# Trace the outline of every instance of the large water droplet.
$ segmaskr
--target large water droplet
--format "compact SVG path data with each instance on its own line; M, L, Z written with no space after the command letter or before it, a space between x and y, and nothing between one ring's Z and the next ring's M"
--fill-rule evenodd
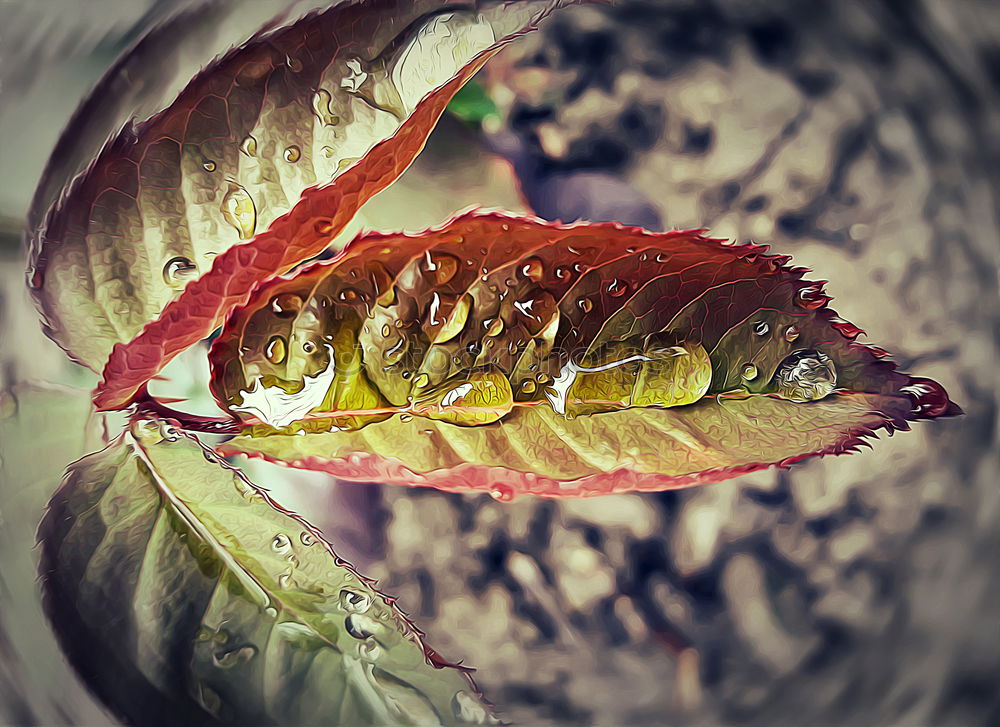
M332 95L327 89L318 89L312 99L312 108L313 112L323 126L334 126L338 124L340 120L331 109Z
M756 378L758 374L758 370L756 366L752 363L747 363L742 367L741 373L742 377L746 380L752 380Z
M283 157L286 162L295 163L301 158L301 151L299 147L295 145L291 145L284 150Z
M273 313L280 317L287 318L295 315L302 309L303 301L301 297L292 293L283 293L272 298L270 306Z
M527 259L521 264L520 269L522 275L529 280L533 282L538 282L542 279L544 272L544 266L541 260L535 256Z
M369 630L368 625L364 619L359 617L355 614L351 614L346 617L345 622L345 629L353 638L361 640L369 638L373 635L373 631Z
M834 391L837 379L836 367L828 356L816 350L800 350L791 354L782 361L775 374L773 381L774 394L791 401L806 402L822 399Z
M275 365L279 365L284 362L287 354L286 340L282 336L276 335L271 337L267 343L265 350L265 356L268 361Z
M163 272L163 278L165 283L173 288L182 288L191 279L197 275L197 268L191 260L185 257L173 257L164 265Z
M457 258L450 255L427 251L422 262L422 269L436 284L441 285L451 280L454 276L458 269L460 264Z
M346 611L352 613L363 613L368 611L372 604L372 599L370 595L358 590L344 588L340 591L340 603L342 608Z
M225 220L238 232L240 239L247 240L253 237L256 224L256 211L254 203L248 192L241 186L235 182L230 181L228 190L221 203L221 211Z

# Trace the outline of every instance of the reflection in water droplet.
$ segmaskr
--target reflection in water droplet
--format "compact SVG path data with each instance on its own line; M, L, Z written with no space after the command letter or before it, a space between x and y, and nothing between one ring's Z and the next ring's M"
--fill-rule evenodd
M271 364L279 365L285 361L287 350L285 339L281 336L275 335L270 338L265 349L265 356Z
M228 190L221 203L221 211L225 220L238 232L240 239L247 240L253 237L256 225L256 210L253 200L245 189L235 182L230 181Z
M779 396L792 401L807 402L824 398L834 391L837 379L836 367L828 356L816 350L801 350L791 354L782 361L775 374L773 381L774 392Z
M301 157L301 151L299 147L295 145L291 145L284 150L283 157L286 162L293 163L297 162Z
M312 108L313 112L323 126L334 126L338 124L340 120L333 112L331 108L332 97L329 91L321 88L317 90L312 99Z
M578 305L583 312L588 313L593 309L593 302L588 298L583 298L578 301Z
M213 662L216 667L227 669L249 661L257 654L257 648L250 644L231 649L213 653Z
M753 329L754 334L758 336L764 336L769 332L770 328L768 323L764 321L759 321L754 324Z
M741 373L742 377L747 380L752 380L756 378L758 374L758 370L756 366L752 363L748 363L743 366Z
M369 610L372 604L372 599L370 595L358 590L344 588L340 591L340 604L343 609L351 613L363 613Z
M532 257L525 260L522 264L520 270L522 275L529 280L533 282L538 282L542 279L544 272L544 266L541 260L536 257Z
M212 160L206 160L202 165L203 169L208 172L214 172L217 167L216 162Z
M240 151L250 157L255 157L257 152L257 140L251 135L249 135L243 139L240 145Z
M789 342L793 342L798 339L799 335L799 330L796 326L792 325L786 328L784 334L785 340Z
M271 299L271 311L280 317L291 317L298 313L303 304L302 298L296 294L288 293L284 293L276 296Z
M191 279L197 275L197 268L191 260L185 257L174 257L165 264L163 270L163 278L165 283L174 288L179 288L184 286Z

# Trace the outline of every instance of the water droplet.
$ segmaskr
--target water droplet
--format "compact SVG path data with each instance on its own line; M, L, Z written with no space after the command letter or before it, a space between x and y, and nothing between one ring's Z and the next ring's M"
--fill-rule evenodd
M532 379L526 379L521 382L520 387L521 392L526 394L530 394L536 391L536 384Z
M382 647L375 639L362 641L358 646L358 653L360 657L368 661L375 661L382 655Z
M503 484L495 484L490 491L490 494L493 499L503 502L511 502L514 498L514 494L513 490L510 486Z
M310 354L316 351L317 347L315 343L310 340L308 340L302 343L302 348L305 353Z
M359 292L352 288L344 288L339 292L337 297L339 301L349 303L356 301L359 297Z
M270 304L272 312L280 317L286 318L296 315L302 307L303 301L301 297L292 293L284 293L273 297Z
M466 352L471 355L478 356L482 351L482 346L480 342L476 341L473 341L466 345Z
M308 531L303 531L300 535L300 542L305 546L310 546L314 545L317 541L316 536L312 532Z
M532 257L525 260L522 264L520 268L521 273L524 277L533 282L538 282L542 279L544 272L544 266L541 260L536 257Z
M227 669L249 661L257 654L257 648L250 644L227 650L215 652L213 655L213 662L216 667Z
M202 165L203 169L208 172L214 172L217 167L216 162L212 160L206 160Z
M283 157L286 162L295 163L301 158L301 151L299 147L295 145L291 145L284 150Z
M831 299L823 293L822 288L818 285L811 285L799 289L797 293L795 302L798 306L808 310L815 310L822 306Z
M488 319L483 323L485 331L485 335L489 337L494 337L498 335L503 331L504 323L501 317L497 316L498 317Z
M799 350L786 357L779 366L772 382L775 394L790 401L805 402L814 401L826 397L834 391L837 379L836 368L828 356L816 350Z
M536 374L535 379L539 384L544 385L548 384L552 381L552 377L546 373L542 372Z
M583 312L588 313L593 309L593 302L588 298L583 298L578 301L578 306Z
M296 586L292 572L286 572L278 576L277 581L278 587L284 590L288 590Z
M312 110L322 125L327 126L334 126L338 124L340 120L331 110L332 95L327 89L318 89L312 99Z
M265 616L271 619L275 619L277 617L278 613L277 609L272 606L269 606L264 609Z
M197 275L197 268L191 260L185 257L174 257L165 264L163 270L163 280L170 286L176 288L183 287L189 280Z
M247 240L253 237L256 224L256 211L254 203L248 192L241 186L235 182L230 181L227 193L224 197L221 206L221 211L225 220L238 232L240 239Z
M437 254L426 251L424 257L422 264L422 268L425 273L429 275L436 284L441 285L448 282L453 278L459 267L460 263L454 256L437 253Z
M368 611L372 604L372 599L370 595L358 590L345 588L340 591L340 604L342 609L351 613L363 613Z
M335 153L333 148L329 146L323 146L321 150L322 153L325 158L331 158Z
M265 356L267 360L273 364L278 365L282 364L285 360L287 353L287 349L285 340L282 336L276 335L271 337L267 343L265 350Z
M743 366L741 373L742 377L747 380L752 380L756 378L758 374L758 370L756 366L752 363L748 363Z
M383 359L387 365L394 365L400 362L408 349L408 343L405 337L400 336L391 347L388 348L383 355ZM384 334L387 330L392 331L387 324L383 329ZM404 377L409 376L404 372Z
M472 692L463 690L456 693L450 702L454 716L460 723L477 725L488 724L495 724L500 722L489 714L479 698L475 696Z
M941 416L947 413L952 409L952 405L944 388L938 382L922 377L910 377L908 385L901 387L900 391L910 396L914 404L913 413L925 418L933 418Z
M619 297L627 292L629 287L626 282L615 279L608 284L607 291L612 297Z
M558 279L562 280L566 280L570 275L570 269L564 266L558 266L555 270L555 274Z
M398 419L402 422L407 422L412 421L413 417L412 415L406 414L402 414Z
M291 548L291 542L287 535L283 533L278 533L273 538L271 542L272 550L279 553L285 553Z
M247 135L242 141L240 145L240 151L250 157L255 157L257 152L257 140L251 135Z
M367 628L368 625L363 617L359 618L354 614L346 616L345 623L345 629L349 635L358 640L363 640L373 636L373 632Z
M290 55L286 55L286 64L289 69L294 72L299 72L302 70L303 66L302 62L298 59Z
M764 321L759 321L754 324L753 329L753 333L758 336L764 336L769 332L770 328L768 323Z
M786 328L784 334L785 340L789 342L793 342L798 339L799 335L800 335L799 330L796 326L792 325Z
M388 337L392 330L389 324L387 323L385 324L384 324L381 330L381 333L383 337Z
M422 388L428 385L430 380L428 374L424 373L419 373L416 377L413 382L413 386L416 388Z

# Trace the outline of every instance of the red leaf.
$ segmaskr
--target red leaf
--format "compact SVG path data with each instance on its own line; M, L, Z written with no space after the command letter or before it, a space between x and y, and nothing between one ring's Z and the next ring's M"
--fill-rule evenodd
M563 495L686 486L821 454L851 451L877 428L904 429L906 420L959 413L939 384L897 372L894 365L841 333L848 324L818 300L820 285L801 280L803 271L762 247L728 245L693 232L650 233L613 224L564 226L492 213L469 213L420 236L372 234L356 239L337 258L259 285L248 304L233 311L211 352L213 394L246 422L245 434L224 447L354 479L495 490L502 499L512 492ZM640 351L648 360L672 340L689 373L637 363L631 379L574 377L581 371L618 370ZM501 372L507 382L489 379L483 368ZM454 404L458 396L479 396L478 401ZM600 363L608 349L620 360ZM507 399L486 396L507 387ZM637 390L637 380L660 382Z

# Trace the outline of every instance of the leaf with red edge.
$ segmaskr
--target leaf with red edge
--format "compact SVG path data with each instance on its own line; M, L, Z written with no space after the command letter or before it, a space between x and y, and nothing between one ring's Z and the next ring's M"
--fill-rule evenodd
M900 373L879 351L853 341L858 333L827 307L821 284L802 280L804 270L759 246L726 244L694 232L651 233L614 224L563 225L475 211L419 236L372 234L355 239L337 258L259 285L248 304L232 311L212 350L213 392L221 405L241 417L243 434L222 447L352 479L517 493L572 495L685 486L810 456L851 450L878 428L906 428L906 420L959 413L939 384Z
M562 2L558 0L526 0L516 3L428 0L363 0L309 13L280 27L269 26L201 71L167 108L144 121L126 125L46 211L59 177L80 165L55 158L38 192L29 235L32 250L27 279L48 333L76 361L106 374L98 399L104 407L121 407L137 387L176 353L209 334L229 307L242 299L255 282L321 252L364 201L392 182L415 157L450 98L494 53ZM153 34L175 32L173 25Z

